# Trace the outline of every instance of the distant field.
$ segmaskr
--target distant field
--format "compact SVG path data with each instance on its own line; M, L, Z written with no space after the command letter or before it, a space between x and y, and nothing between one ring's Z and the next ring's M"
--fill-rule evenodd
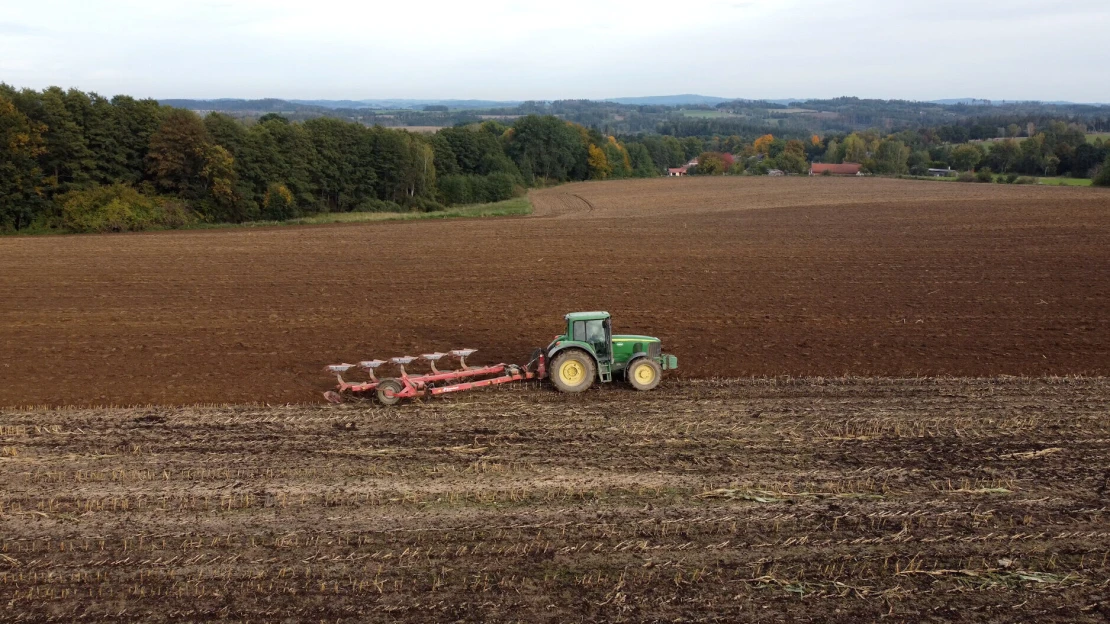
M1097 133L1087 133L1087 139L1089 143L1094 143L1096 139L1110 140L1110 132L1101 132Z
M698 118L722 118L737 117L738 115L722 111L696 110L682 110L681 112L684 116Z
M396 128L409 131L410 132L431 134L439 131L444 126L439 126L423 125L419 126L413 125L415 126L403 126Z

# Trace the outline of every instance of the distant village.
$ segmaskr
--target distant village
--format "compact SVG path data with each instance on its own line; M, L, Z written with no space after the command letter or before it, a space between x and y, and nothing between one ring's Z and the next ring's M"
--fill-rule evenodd
M853 163L832 164L828 163L811 163L808 175L813 176L864 176L861 164ZM692 168L695 174L698 163L698 158L693 158L682 167L667 168L667 177L680 177L690 175ZM957 175L957 171L950 168L944 169L929 168L928 175L934 177L953 177ZM779 169L770 169L766 175L771 176L783 176L789 175ZM765 156L761 154L753 158L761 161ZM739 155L733 158L740 159Z

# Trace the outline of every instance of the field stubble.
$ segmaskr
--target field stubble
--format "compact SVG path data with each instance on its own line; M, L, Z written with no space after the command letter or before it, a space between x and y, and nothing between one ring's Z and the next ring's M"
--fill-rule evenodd
M1110 389L1106 380L1057 378L1038 380L839 379L669 382L661 391L643 394L612 387L573 397L526 385L388 410L365 403L333 407L229 407L5 411L0 418L0 466L7 478L0 502L0 617L6 621L297 620L637 621L647 619L714 621L815 621L889 618L893 621L1104 621L1110 609L1110 531L1106 522Z

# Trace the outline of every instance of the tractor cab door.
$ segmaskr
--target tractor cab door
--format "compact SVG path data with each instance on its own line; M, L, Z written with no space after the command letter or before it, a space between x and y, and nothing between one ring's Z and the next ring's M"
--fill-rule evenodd
M588 343L593 347L598 357L599 363L609 363L612 357L611 348L611 328L609 319L596 319L598 320L577 321L573 322L573 340Z

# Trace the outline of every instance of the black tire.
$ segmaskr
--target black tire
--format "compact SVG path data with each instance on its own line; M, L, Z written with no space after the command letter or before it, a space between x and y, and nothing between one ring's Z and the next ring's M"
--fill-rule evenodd
M395 405L402 399L395 394L402 391L403 385L395 379L387 379L380 382L376 389L377 398L380 403L387 406Z
M548 374L557 390L567 393L577 393L585 391L593 385L597 374L595 362L588 353L580 349L569 349L560 352L554 357L551 363Z
M662 376L662 370L660 365L651 359L641 357L635 360L629 365L626 371L626 377L631 386L637 390L642 391L646 391L654 389L660 383Z

